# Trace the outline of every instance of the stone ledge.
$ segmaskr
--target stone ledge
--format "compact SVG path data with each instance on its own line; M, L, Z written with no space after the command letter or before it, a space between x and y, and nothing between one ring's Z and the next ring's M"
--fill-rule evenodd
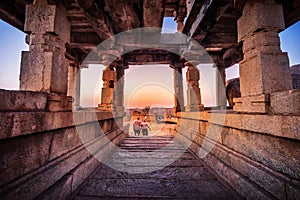
M203 121L207 121L214 124L228 127L236 129L267 134L285 138L300 140L300 130L299 126L300 122L300 115L272 115L250 114L244 114L228 113L216 112L212 113L204 112L200 112L191 114L181 113L181 118L185 118L193 120ZM212 120L211 115L216 116ZM225 121L219 119L224 117ZM220 115L220 117L217 116Z
M271 111L272 113L277 114L300 114L300 90L288 90L290 91L286 91L273 93L270 95Z
M285 199L285 192L288 187L291 191L287 193L300 193L299 188L297 191L297 184L299 187L300 181L292 183L291 178L286 175L279 173L264 165L255 161L240 153L229 148L223 144L217 143L209 154L203 159L211 168L215 169L215 172L220 176L239 192L242 196L248 196L248 188L252 188L252 192L256 193L259 191L260 195L267 194L261 191L262 188L269 193L281 199ZM190 146L190 149L197 155L205 136L198 134L201 139L200 141L195 139ZM187 144L191 141L189 137L184 134L180 133L180 140ZM239 185L241 179L246 182L248 186L245 186L245 184ZM229 172L234 172L234 176L230 175L230 176L225 175ZM206 142L214 144L210 139L206 138ZM212 162L211 158L215 159L213 164ZM292 194L288 194L288 196L292 196ZM204 148L205 152L207 150Z
M97 159L97 162L102 161L107 157L112 150L114 146L112 145L108 145L107 141L103 135L94 139L84 146L75 149L44 165L38 169L31 172L0 188L0 195L6 199L31 199L35 198L43 193L42 197L47 196L49 190L53 191L60 192L60 183L54 188L50 187L61 181L69 184L66 186L72 189L67 193L62 196L68 195L75 190L78 185L92 172L93 168L84 168L88 165L89 166L94 166L93 162L96 161L94 158L98 158ZM122 141L124 136L127 136L123 132L113 131L107 135L112 138L113 142L118 144ZM72 181L64 181L68 174L72 175ZM90 159L92 159L92 163L87 163ZM81 170L85 172L85 174L80 174ZM85 148L89 145L89 151ZM50 194L53 195L60 195L58 194Z
M0 105L0 111L45 111L46 109L47 101L47 97L48 99L47 93L43 92L22 91L12 91L0 89L0 94L1 98Z
M74 126L96 121L100 121L117 118L120 118L124 116L123 112L120 113L102 112L92 110L90 111L81 111L69 112L65 111L61 112L1 112L0 119L0 123L4 125L0 127L0 139L10 138L25 135L31 134L39 132L47 131ZM75 114L75 120L73 119Z

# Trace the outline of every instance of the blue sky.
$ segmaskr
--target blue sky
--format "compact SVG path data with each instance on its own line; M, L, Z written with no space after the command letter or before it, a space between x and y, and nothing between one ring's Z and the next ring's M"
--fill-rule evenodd
M28 46L25 42L25 34L4 22L0 20L0 81L0 89L18 90L19 86L19 76L21 55L21 51L28 51ZM284 31L280 33L281 43L281 47L284 52L288 52L291 65L300 64L300 21ZM165 18L164 23L164 28L167 28L162 32L171 33L176 31L176 24L172 18ZM230 68L226 70L227 76L228 79L238 77L238 66ZM94 72L92 73L100 75L102 69L98 69L98 73ZM173 73L166 66L166 73L171 73ZM172 74L170 74L170 78L168 75L168 79L171 79Z

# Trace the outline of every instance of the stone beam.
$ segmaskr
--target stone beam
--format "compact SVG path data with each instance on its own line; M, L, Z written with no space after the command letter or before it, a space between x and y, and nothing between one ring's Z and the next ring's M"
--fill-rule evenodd
M159 0L155 1L151 0L147 0L143 1L143 15L144 27L162 27L163 20L164 14L165 4L165 0Z
M15 17L15 13L13 14L9 13L5 8L1 8L0 6L0 19L1 19L6 22L13 26L22 31L24 26L23 22L16 16Z
M104 40L114 35L112 30L106 19L106 17L104 14L103 10L101 10L103 6L98 6L97 2L90 0L76 0L77 3L79 7L84 14L87 18L94 30L102 40Z

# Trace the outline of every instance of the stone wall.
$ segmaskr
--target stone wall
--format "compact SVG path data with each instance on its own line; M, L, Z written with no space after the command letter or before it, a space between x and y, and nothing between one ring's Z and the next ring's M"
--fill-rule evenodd
M47 94L43 93L20 91L9 91L1 90L0 93L3 93L0 105L0 121L2 125L0 131L0 196L5 199L50 199L64 199L73 192L108 155L114 147L110 141L118 145L127 135L122 131L123 127L116 123L122 121L124 113L113 114L109 112L89 111L78 111L75 120L73 111L65 111L53 112L47 111Z
M202 159L222 181L226 182L242 196L248 199L298 199L300 195L300 137L300 116L266 115L245 114L223 113L216 113L203 112L190 114L181 113L181 117L179 117L179 127L177 127L177 137L197 155L201 156L204 152L209 153ZM211 151L208 150L212 147Z

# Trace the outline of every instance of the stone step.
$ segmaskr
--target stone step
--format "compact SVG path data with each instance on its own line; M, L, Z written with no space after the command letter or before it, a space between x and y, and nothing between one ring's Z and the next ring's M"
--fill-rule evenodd
M94 175L84 182L75 199L78 200L108 199L187 199L235 199L231 192L225 187L206 169L201 160L198 159L171 137L139 137L129 136L118 148L114 150L109 158L95 171Z

